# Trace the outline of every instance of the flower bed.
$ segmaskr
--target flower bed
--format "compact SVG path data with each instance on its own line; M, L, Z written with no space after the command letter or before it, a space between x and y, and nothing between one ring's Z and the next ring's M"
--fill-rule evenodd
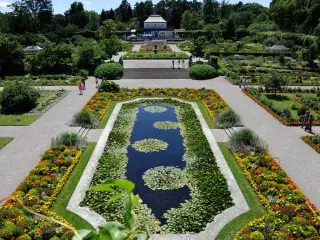
M216 215L233 205L226 181L218 167L209 144L203 132L199 121L191 105L170 99L163 99L161 100L148 100L124 104L121 109L107 142L104 153L100 159L91 184L93 186L98 184L108 179L121 179L125 178L126 169L128 161L127 150L130 144L130 140L137 113L137 108L146 104L158 104L169 105L175 107L185 150L183 159L186 163L185 170L190 190L191 199L184 202L177 208L173 208L165 212L163 216L166 220L166 225L160 226L148 207L143 204L136 208L136 212L142 224L148 222L153 232L160 231L174 233L186 233L199 232L205 228L208 222L212 221ZM81 205L86 206L103 216L109 221L123 221L122 216L122 199L107 205L104 201L112 197L112 193L91 191L87 191L86 196ZM175 188L178 186L166 185L165 182L163 188ZM183 179L182 175L177 176L171 176L177 179Z
M262 204L267 209L267 214L261 218L248 223L237 235L235 239L239 240L262 239L275 239L279 240L290 239L319 239L320 219L316 213L317 209L309 201L282 169L276 161L268 154L261 153L250 156L239 152L235 157L246 177L259 198Z
M317 136L305 136L301 137L304 142L305 142L316 151L319 153L320 153L320 135L315 135Z
M11 198L6 201L2 209L0 209L0 238L9 239L14 239L23 235L25 239L48 239L52 237L61 237L68 233L64 227L43 219L37 218L21 207L17 200L20 200L23 205L37 212L57 219L62 222L69 224L63 219L54 213L49 211L50 208L56 198L78 162L82 153L80 149L73 147L69 147L62 145L56 147L52 147L44 153L40 161L13 193Z
M152 52L154 51L154 47L152 46L148 46L142 45L140 48L139 52ZM164 45L166 46L158 47L157 48L158 52L172 52L172 50L169 45Z
M298 97L297 96L296 101L299 103L311 108L314 112L320 115L320 99L318 98Z
M189 101L202 102L208 111L211 117L213 118L215 114L225 109L229 108L222 98L214 90L204 89L180 89L176 88L154 89L138 88L140 89L123 89L118 93L97 92L89 101L82 110L88 110L96 114L101 121L111 101L122 101L138 97L174 97L184 99Z
M155 54L155 53L151 51L150 52L144 51L146 52L128 52L125 56L124 54L124 59L188 59L188 57L185 53L181 52L159 52Z
M249 88L242 91L244 92L244 93L259 105L262 107L273 116L282 123L287 126L300 126L301 122L297 119L287 118L285 118L286 114L285 109L279 109L274 106L271 101L264 99L263 98L261 94L257 89ZM320 125L320 121L318 120L317 120L313 122L313 125Z

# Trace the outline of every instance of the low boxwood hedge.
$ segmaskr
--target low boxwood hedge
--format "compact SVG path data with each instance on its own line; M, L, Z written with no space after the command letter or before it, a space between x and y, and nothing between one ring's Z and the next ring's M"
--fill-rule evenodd
M218 73L212 66L208 65L204 65L196 64L198 65L193 65L189 70L189 76L193 79L201 80L210 79L218 76Z
M105 80L113 80L120 79L123 75L124 69L122 65L118 63L106 63L99 65L96 69L94 75L97 78Z

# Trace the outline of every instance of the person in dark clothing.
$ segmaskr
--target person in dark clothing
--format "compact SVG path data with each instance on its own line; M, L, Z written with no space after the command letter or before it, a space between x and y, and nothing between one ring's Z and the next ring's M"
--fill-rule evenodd
M312 114L310 114L309 118L306 124L305 131L309 131L308 132L312 133L312 126L314 118Z
M308 109L305 113L305 114L301 123L301 128L305 128L303 127L306 126L307 121L309 121L310 113Z

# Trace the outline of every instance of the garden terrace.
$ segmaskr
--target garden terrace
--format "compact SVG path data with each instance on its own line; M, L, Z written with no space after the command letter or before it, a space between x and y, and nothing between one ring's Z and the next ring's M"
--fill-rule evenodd
M306 105L301 99L317 99L316 94L307 92L307 93L302 92L294 93L283 93L281 92L276 94L268 92L264 92L253 88L245 89L244 93L256 102L265 109L276 118L285 125L290 126L296 126L301 125L302 114L303 116L306 109L310 109L312 114L315 118L313 125L320 125L320 118L319 111L313 111L313 108Z
M62 90L53 91L49 91L45 90L46 91L40 91L40 96L37 100L37 106L29 112L21 114L5 114L1 113L1 108L0 111L0 126L27 126L34 122L35 121L43 114L48 111L51 107L57 103L68 94L68 91Z
M122 198L108 205L96 199L109 199L113 194L88 190L80 206L87 206L92 210L78 206L90 184L90 178L92 186L109 179L121 179L126 178L134 182L136 186L136 192L144 202L135 209L142 222L148 222L153 232L178 233L198 233L221 212L230 216L219 218L220 223L206 233L216 235L226 222L247 209L243 196L234 197L235 192L231 192L232 199L225 178L228 179L229 188L233 191L238 188L232 177L231 173L224 160L214 140L209 138L211 134L202 117L198 119L201 114L196 104L191 104L179 100L157 98L144 100L140 99L122 103L117 105L98 143L100 149L104 147L104 151L93 155L80 181L68 205L68 210L78 214L96 227L104 221L122 221ZM155 181L160 184L154 185ZM240 190L236 190L238 195Z

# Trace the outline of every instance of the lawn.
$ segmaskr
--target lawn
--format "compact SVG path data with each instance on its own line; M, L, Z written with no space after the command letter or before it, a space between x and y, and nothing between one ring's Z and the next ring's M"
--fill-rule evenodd
M13 138L9 137L0 137L0 150L3 148L13 140Z
M95 148L96 144L95 142L89 142L79 162L73 171L56 200L51 209L53 211L65 219L70 223L77 229L93 229L92 226L77 215L66 210L69 201L76 187L91 156Z
M276 107L280 109L288 108L291 112L294 119L298 120L299 118L298 113L297 115L298 110L292 108L293 103L295 105L299 108L303 105L301 104L296 101L295 100L297 94L295 93L280 93L275 95L271 93L262 93L262 95L263 95L273 102ZM302 96L316 97L316 94L304 93L306 94L299 94ZM319 115L316 113L312 111L313 114L318 118Z
M40 117L40 115L32 114L12 115L1 115L0 113L0 126L27 126L34 122L35 121Z
M52 95L53 95L53 92L51 91L41 91L40 94L40 98L36 101L39 103L40 103Z
M221 230L216 239L219 240L230 240L234 239L235 235L242 229L244 225L251 221L264 215L265 211L259 200L257 196L253 190L250 184L247 180L237 162L234 157L233 153L229 149L227 143L219 143L219 146L238 184L251 210L239 216L230 222Z

